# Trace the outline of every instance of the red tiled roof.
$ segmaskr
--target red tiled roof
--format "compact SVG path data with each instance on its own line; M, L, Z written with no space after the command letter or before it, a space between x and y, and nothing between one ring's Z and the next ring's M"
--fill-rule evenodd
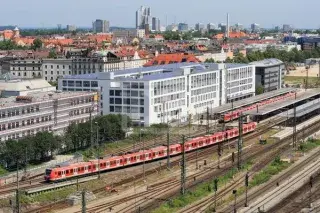
M158 65L162 65L174 63L189 62L193 62L198 63L201 61L192 54L180 53L174 53L172 54L161 54L156 57L144 65L145 67Z

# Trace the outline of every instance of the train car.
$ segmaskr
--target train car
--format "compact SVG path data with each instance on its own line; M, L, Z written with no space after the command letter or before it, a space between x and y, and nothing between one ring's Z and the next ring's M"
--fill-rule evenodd
M45 174L45 180L48 181L57 181L67 179L75 176L79 176L91 173L92 163L90 162L82 162L80 163L76 163L61 167L59 166L54 168L50 168L46 169Z
M169 146L170 154L171 155L176 155L181 153L182 149L181 150L181 145L179 144L174 144Z
M61 167L51 168L45 169L45 181L59 181L78 176L82 176L97 173L100 165L100 171L105 171L124 167L140 163L144 161L150 161L159 159L163 158L167 156L167 146L159 146L149 150L145 150L134 153L127 154L122 156L114 156L106 159L94 160L87 162L82 162L68 165ZM185 151L190 151L214 144L222 142L228 139L238 137L239 133L238 128L234 128L223 132L218 132L212 135L200 137L195 138L190 140L185 143ZM252 122L247 124L243 124L243 133L246 134L255 131L258 123ZM182 150L180 144L174 144L169 146L170 155L175 155L180 154Z
M124 160L124 166L126 166L136 164L142 162L143 162L141 158L140 160L140 154L138 153L129 153L131 154L127 154L122 156Z
M225 131L226 140L227 138L228 140L239 136L239 133L238 128L235 128Z
M165 146L158 146L160 147L156 147L151 149L150 150L152 154L152 158L153 160L165 157L167 156L167 147Z

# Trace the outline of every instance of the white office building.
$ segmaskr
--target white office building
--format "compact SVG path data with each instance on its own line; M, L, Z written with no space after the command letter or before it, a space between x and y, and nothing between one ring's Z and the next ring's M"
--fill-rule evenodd
M131 117L135 122L141 122L146 126L156 123L170 122L177 120L183 122L187 120L189 114L194 115L205 112L209 108L217 107L229 102L253 96L255 95L255 68L253 65L239 64L207 64L181 63L152 67L131 69L105 73L97 73L88 75L66 76L58 81L58 89L65 91L99 91L101 95L100 105L102 114L125 114Z
M97 98L97 93L93 92L48 92L30 93L24 96L17 96L6 98L0 98L0 141L5 141L9 139L17 139L36 134L37 132L48 131L58 134L63 134L65 129L72 123L82 123L88 121L91 116L96 116L98 111Z

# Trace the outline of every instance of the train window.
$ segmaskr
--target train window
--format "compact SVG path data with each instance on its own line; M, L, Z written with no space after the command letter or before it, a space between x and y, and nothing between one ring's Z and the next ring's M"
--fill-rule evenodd
M88 169L90 170L91 169L91 165L89 165Z
M61 176L61 172L59 170L58 175Z
M66 174L69 174L69 170L66 170Z
M134 160L136 160L136 156L135 155Z
M119 159L118 161L117 159L117 164L119 164ZM122 162L122 158L120 161L121 162Z
M155 153L153 153L153 158L155 155Z
M135 158L131 157L131 161L135 160L133 159Z
M149 157L151 157L151 153L149 153Z

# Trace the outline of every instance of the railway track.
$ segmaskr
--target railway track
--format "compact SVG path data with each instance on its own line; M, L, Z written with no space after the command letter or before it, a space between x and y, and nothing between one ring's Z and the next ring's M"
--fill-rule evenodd
M320 212L320 204L319 206L320 193L319 189L320 185L320 174L318 170L318 174L314 175L313 186L310 194L310 187L309 182L307 182L302 186L298 189L296 190L272 208L267 211L267 213L279 212L286 213L299 213L304 208L309 208L310 206L310 200L313 204L313 208L308 212Z
M167 186L167 184L162 184L165 185L157 189L156 194L152 191L146 191L141 194L134 196L127 197L123 199L102 205L96 206L94 208L90 208L88 212L102 212L107 211L108 208L112 208L113 206L117 206L129 201L136 200L138 199L138 201L135 201L134 205L129 205L115 212L129 212L133 209L137 209L137 206L140 206L138 212L147 212L152 209L148 208L141 208L145 202L147 202L151 200L163 202L163 199L157 197L170 192L173 187L179 189L180 184L180 180L176 180L170 183L170 187ZM200 170L202 171L196 173L196 174L192 175L187 178L187 183L188 187L192 187L196 185L200 182L212 179L212 174L211 176L212 171L208 170ZM247 135L245 139L249 140L255 137L260 134L261 135L266 131L260 131L251 135ZM224 172L225 174L232 166L230 161L230 165L226 168L222 170L218 171L218 173ZM244 156L250 156L250 152L252 155L252 149L248 150L250 151L244 153ZM261 155L261 151L259 152L254 152L256 157ZM210 168L216 167L218 163L216 163ZM194 177L195 179L201 181L194 181ZM141 198L142 195L142 200Z
M264 154L266 152L271 152L271 154L266 155L263 160L254 166L250 171L251 176L252 176L262 168L268 164L273 161L274 158L287 150L290 146L289 144L284 142L289 142L290 138L285 141L280 141L277 143L273 144L269 147L265 149L256 151L254 154L247 153L244 155L248 155L248 157L244 156L244 161L249 161L255 158L261 158ZM183 213L190 213L197 212L201 210L203 206L209 206L213 203L215 199L213 196L209 196L209 197L198 203L182 210ZM230 194L231 191L239 186L244 184L244 181L245 175L238 177L230 186L229 186L225 189L224 189L217 194L217 200L220 199L228 194ZM212 179L212 177L217 176L221 176L221 174L212 174L209 179ZM320 125L318 123L318 127L312 128L314 129L319 128ZM146 211L151 208L145 208L145 213ZM226 169L227 170L231 168ZM299 135L302 136L304 135ZM276 149L277 151L274 150ZM197 184L192 184L195 185ZM191 187L193 186L188 186Z
M281 175L265 184L264 186L257 191L253 193L248 196L248 201L249 201L266 193L270 188L274 187L279 183L296 172L313 161L314 157L320 154L320 151L308 158L302 163L298 165L293 165L290 170ZM311 135L313 133L318 131L320 127L320 122L317 123L313 125L314 126L304 128L306 132L307 135ZM283 139L287 142L286 145L282 148L282 152L285 151L291 147L290 145L291 141L291 136L286 139ZM240 198L239 200L238 198L237 208L244 206L245 201L244 198ZM304 129L300 130L297 136L298 139L304 137L303 130ZM233 212L233 207L229 207L229 208L224 209L223 212ZM244 182L244 177L242 177L242 185ZM280 152L278 155L281 154L281 150ZM233 189L237 187L236 185ZM229 190L229 194L231 194L230 192Z
M276 118L278 119L274 119L271 123L267 125L263 125L259 126L255 132L251 134L244 137L245 140L250 140L257 137L258 136L263 134L269 130L269 129L278 124L284 121L286 119L281 118L281 119ZM196 156L196 152L188 153L187 157L187 161L195 160L196 157L199 158L206 156L209 154L212 154L212 152L217 150L217 146L213 146L207 148L203 150ZM33 210L33 212L47 212L43 210L46 209L52 209L52 208L56 209L56 207L61 207L59 206L64 205L64 207L69 206L63 201L59 201L54 204L47 205ZM139 173L141 174L135 176L135 178L128 178L117 183L114 183L114 187L120 186L134 181L135 180L140 179L143 177L143 173ZM180 160L181 159L178 159L171 162L171 166L174 166L179 164ZM105 187L92 191L95 193L98 193L104 191ZM145 177L149 175L154 174L154 170L149 170L151 171L146 171ZM158 169L162 169L166 168L165 164L164 166L159 166ZM237 141L235 140L231 140L233 141L229 141L229 143L234 143ZM202 135L198 133L193 135L195 137L200 135ZM180 141L181 140L179 136L175 137ZM227 160L228 161L232 160L231 159L231 155Z

